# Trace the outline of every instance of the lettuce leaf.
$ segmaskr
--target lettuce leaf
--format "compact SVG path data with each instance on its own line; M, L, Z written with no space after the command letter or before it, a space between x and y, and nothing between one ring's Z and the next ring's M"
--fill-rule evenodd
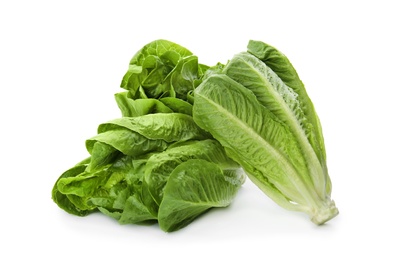
M310 123L304 112L299 96L294 90L286 85L271 68L254 56L248 53L241 53L234 56L224 70L224 73L253 92L260 104L261 104L275 115L281 121L287 125L300 145L302 150L302 154L310 172L319 171L309 175L313 180L316 190L321 198L325 198L326 177L327 175L320 163L319 158L309 140L314 138L316 132L314 125ZM319 152L321 150L315 147Z
M284 69L276 62L273 70L260 59L249 53L241 53L236 55L224 68L207 76L194 93L195 97L193 111L194 120L198 125L212 134L225 148L228 155L242 166L252 181L271 198L284 208L306 212L316 224L322 224L338 214L338 211L330 197L331 191L331 183L328 176L321 130L315 111L310 109L312 104L305 90L295 78L295 70L291 70L288 60L280 56ZM264 48L257 49L260 45L255 42L251 50L258 49L257 53L264 52ZM291 83L293 87L289 87L279 75ZM293 75L287 77L287 71ZM280 71L278 76L275 71Z
M326 154L323 134L320 120L312 102L308 95L304 85L294 67L286 56L274 47L266 43L260 41L250 40L247 48L249 53L250 53L259 59L275 72L285 85L292 89L297 95L297 99L308 124L310 124L310 130L307 136L309 143L313 148L322 166L326 185L326 192L331 195L331 181L328 173L326 159Z
M169 177L177 166L186 161L193 159L202 159L216 164L223 169L233 169L239 168L239 165L232 160L228 158L222 146L215 140L207 139L208 140L196 141L195 140L175 145L169 148L165 151L151 156L147 163L145 171L145 180L149 188L150 193L158 206L162 202L163 194L163 189L167 182Z
M163 199L159 207L158 217L160 228L165 231L175 231L187 225L200 215L213 207L226 207L231 203L244 180L244 175L242 171L232 170L223 170L215 163L199 159L191 159L177 166L172 172L163 191Z
M100 125L98 129L98 135L87 140L86 145L90 157L64 173L55 183L52 193L53 200L64 210L74 215L85 216L92 212L97 210L110 217L117 219L120 224L159 222L160 227L165 231L174 231L186 225L191 221L190 214L194 217L204 212L196 212L191 207L189 215L183 210L183 215L171 220L163 213L163 225L157 212L168 212L174 205L169 198L166 203L162 205L162 199L166 198L163 192L168 183L176 182L176 180L169 180L179 165L198 158L202 161L211 162L219 168L220 174L238 169L239 165L227 157L222 146L207 133L197 126L190 115L178 113L156 113L134 117L122 117ZM222 184L223 180L214 178L217 183L207 183L207 185L217 185L214 198L230 203L244 179L243 174L232 176L236 184L229 184L232 188ZM211 170L212 166L203 164L195 168L191 177L197 179L193 182L199 182L199 178L210 178ZM223 207L229 204L218 204L212 201L207 203L204 207ZM205 187L205 182L201 188L213 192L211 187ZM178 203L183 198L177 198Z
M134 55L129 64L129 68L122 80L121 87L128 90L130 97L134 99L149 98L159 99L165 97L175 97L187 101L188 97L188 93L193 91L201 81L201 78L209 67L198 63L198 58L192 54L189 50L175 43L165 40L160 39L152 42L146 45Z

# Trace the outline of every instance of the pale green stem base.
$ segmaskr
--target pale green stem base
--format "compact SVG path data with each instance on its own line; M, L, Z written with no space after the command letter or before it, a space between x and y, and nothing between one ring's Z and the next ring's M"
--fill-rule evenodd
M319 208L320 209L311 210L309 213L312 222L318 225L321 225L333 218L339 214L339 212L336 206L335 207L335 202L331 200L328 200L323 207Z

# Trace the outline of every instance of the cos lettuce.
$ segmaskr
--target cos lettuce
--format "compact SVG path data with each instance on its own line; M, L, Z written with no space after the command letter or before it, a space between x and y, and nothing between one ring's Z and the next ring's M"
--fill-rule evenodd
M96 134L85 142L89 156L62 174L57 180L52 190L52 198L57 205L68 213L81 216L97 211L116 219L121 224L156 222L164 232L174 231L184 227L211 208L228 206L245 180L245 173L264 192L283 208L306 212L314 223L321 224L336 216L339 212L331 198L331 182L327 171L325 147L320 121L303 85L292 65L286 57L273 47L262 42L250 41L247 52L237 54L225 65L220 63L211 67L198 63L198 58L187 49L177 44L164 40L157 40L146 45L134 55L121 82L122 92L115 94L115 100L121 112L121 117L101 124Z
M242 166L251 180L272 199L284 208L306 212L314 223L321 224L336 216L339 212L331 198L331 182L327 171L325 150L322 131L318 117L302 83L293 67L287 58L273 47L262 42L250 41L247 52L238 54L219 72L209 75L195 92L195 101L193 111L194 119L199 126L208 131L224 146L228 155Z
M157 221L164 231L173 231L185 226L198 216L210 208L228 206L234 197L244 180L243 172L239 172L239 165L225 155L223 147L216 140L210 139L206 132L200 129L188 115L176 113L163 114L157 113L132 118L126 117L100 125L98 135L86 141L90 157L64 173L58 180L53 188L52 197L59 206L68 212L76 215L83 216L97 210L118 220L120 224L139 223L149 221ZM194 186L198 186L198 191L190 191ZM183 202L182 208L177 207Z
M198 216L213 207L225 207L229 205L245 179L244 173L240 169L239 165L227 156L222 146L208 133L196 125L192 117L192 100L191 93L200 82L206 66L198 64L197 57L192 55L190 51L174 43L159 39L143 47L132 59L121 86L128 91L116 93L115 98L123 117L101 124L96 135L86 141L86 148L90 156L62 174L56 182L52 191L52 198L59 207L74 215L85 216L92 212L97 211L116 219L122 224L153 222L158 222L163 231L174 231L187 225Z

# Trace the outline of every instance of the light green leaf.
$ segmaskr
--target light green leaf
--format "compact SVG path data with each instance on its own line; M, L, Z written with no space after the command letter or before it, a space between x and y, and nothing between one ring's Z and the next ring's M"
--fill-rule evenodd
M272 199L284 201L287 197L286 207L295 209L293 202L300 204L306 204L313 197L317 196L313 191L309 191L309 178L304 175L300 176L299 172L304 173L308 171L300 150L292 134L286 125L275 117L272 113L260 104L254 93L225 75L212 75L198 87L195 93L194 118L197 124L211 133L225 148L229 156L242 165L253 180L264 179L256 183L263 191L273 187L282 192L281 197Z
M334 202L328 197L321 198L310 178L310 173L301 147L288 125L279 119L266 107L259 102L254 92L225 75L212 75L205 80L195 92L195 101L193 109L193 115L197 124L208 131L224 146L229 157L239 162L253 182L270 197L280 205L288 209L304 211L309 214L314 222L319 224L323 223L337 214Z
M286 56L275 48L263 42L251 40L248 45L248 52L252 54L262 61L276 73L287 86L294 90L297 95L300 106L306 118L306 123L311 125L311 131L307 137L315 152L318 157L324 172L326 187L326 191L329 195L331 192L331 182L327 171L325 147L321 124L312 102L307 93L303 83L300 79L294 67Z
M253 92L259 102L276 116L280 120L286 124L294 135L301 148L304 159L306 161L310 175L303 178L311 178L320 197L325 199L325 184L326 186L325 174L321 165L319 159L307 138L314 135L314 126L308 121L302 108L299 95L291 88L284 84L282 80L267 66L260 60L254 56L248 53L239 53L233 58L224 69L224 73L234 80Z

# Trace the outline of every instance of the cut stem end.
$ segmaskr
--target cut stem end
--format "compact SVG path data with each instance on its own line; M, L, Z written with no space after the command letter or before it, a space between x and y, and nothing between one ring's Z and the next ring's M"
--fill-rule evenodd
M335 207L335 202L330 200L325 206L315 211L310 214L312 222L318 225L321 225L330 220L339 214L339 212L336 206Z

